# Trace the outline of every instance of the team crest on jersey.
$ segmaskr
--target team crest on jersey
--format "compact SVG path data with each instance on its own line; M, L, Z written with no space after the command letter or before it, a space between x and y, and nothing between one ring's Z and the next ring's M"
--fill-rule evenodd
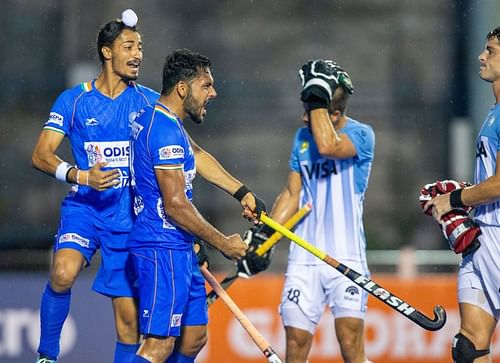
M182 146L178 145L169 145L171 146L166 146L159 149L159 156L160 160L167 160L172 159L183 158L184 156L184 149Z
M301 155L302 154L308 150L309 146L309 142L305 141L301 144L300 151Z
M57 125L63 127L64 117L58 113L54 112L50 112L48 121L46 122L49 123L53 123Z
M173 314L172 317L170 326L173 327L179 327L181 324L182 314Z
M128 163L130 150L129 141L113 141L111 142L85 142L84 147L87 154L89 165L91 167L100 162L108 162L107 167L128 167Z
M81 246L84 247L88 248L89 246L89 239L84 238L81 236L75 233L66 233L64 234L59 236L58 242L61 244L61 243L65 243L70 242L76 243Z

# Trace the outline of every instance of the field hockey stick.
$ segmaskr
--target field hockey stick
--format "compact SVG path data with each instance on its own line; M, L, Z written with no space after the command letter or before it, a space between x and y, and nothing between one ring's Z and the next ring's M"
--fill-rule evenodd
M418 325L427 330L434 331L441 329L444 325L446 321L446 311L442 306L438 305L434 307L434 319L431 319L401 299L374 282L328 255L275 221L262 213L259 219L264 223L279 232L286 237L317 257L343 274L363 289Z
M300 221L311 211L312 207L312 203L307 203L292 216L284 225L288 229L292 228ZM278 232L274 232L268 239L257 248L255 252L259 256L263 255L276 244L283 236ZM236 271L233 275L229 275L224 278L220 283L220 284L225 290L234 283L239 276ZM215 302L218 296L213 289L207 295L207 301L208 307Z
M205 278L212 287L213 289L240 323L244 329L259 348L267 359L269 363L283 363L274 351L269 343L243 313L241 310L208 270L206 267L201 267L200 269Z

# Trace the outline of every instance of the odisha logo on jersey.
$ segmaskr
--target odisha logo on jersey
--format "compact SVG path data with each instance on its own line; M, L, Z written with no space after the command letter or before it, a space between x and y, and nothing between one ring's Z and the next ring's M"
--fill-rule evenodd
M128 163L130 151L129 141L112 141L110 142L85 142L84 145L85 150L88 156L89 166L91 167L99 162L106 162L108 167L128 167Z
M159 149L159 158L160 160L164 160L182 158L184 157L184 149L182 146L178 145L169 145L171 146L166 146Z
M92 166L102 161L103 160L103 156L101 151L99 147L99 145L90 143L86 145L86 150L88 158L89 165Z

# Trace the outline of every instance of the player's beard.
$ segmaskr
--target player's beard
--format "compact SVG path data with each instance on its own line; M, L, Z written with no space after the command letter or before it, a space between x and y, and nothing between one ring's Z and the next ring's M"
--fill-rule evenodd
M203 117L201 113L203 108L203 105L201 105L196 101L192 95L192 93L190 89L183 103L184 109L186 113L195 123L199 124L203 123Z

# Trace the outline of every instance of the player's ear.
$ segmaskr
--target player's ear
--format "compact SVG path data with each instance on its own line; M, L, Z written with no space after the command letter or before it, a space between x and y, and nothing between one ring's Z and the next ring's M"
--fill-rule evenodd
M342 113L338 110L336 110L332 112L331 111L330 116L331 120L334 121L334 122L339 120L342 115Z
M180 98L183 99L187 96L189 89L189 87L187 83L183 81L179 81L176 85L176 90Z
M112 55L111 48L107 47L108 46L103 46L101 49L102 54L105 60L110 60Z

